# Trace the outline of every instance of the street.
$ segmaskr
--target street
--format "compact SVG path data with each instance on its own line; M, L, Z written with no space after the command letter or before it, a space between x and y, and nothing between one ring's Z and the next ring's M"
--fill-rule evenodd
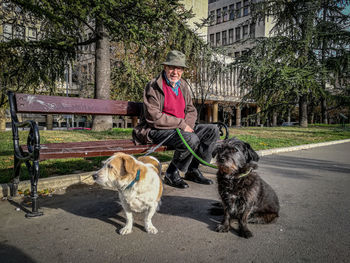
M98 186L73 185L61 192L55 192L52 197L41 197L40 204L45 216L29 219L24 218L25 212L17 207L22 199L16 198L12 201L0 201L0 262L168 262L349 262L350 254L350 143L334 145L261 157L258 172L275 190L279 198L281 207L280 216L276 222L268 225L248 225L254 236L249 239L240 238L234 230L227 233L215 233L215 228L222 217L209 215L208 210L215 201L219 200L217 185L201 185L189 182L189 189L176 189L165 185L160 211L153 217L153 224L160 232L155 235L146 234L143 227L143 215L136 215L133 233L126 236L119 235L118 230L125 224L125 217L115 192L109 189L103 189ZM215 169L202 167L206 175L215 181Z

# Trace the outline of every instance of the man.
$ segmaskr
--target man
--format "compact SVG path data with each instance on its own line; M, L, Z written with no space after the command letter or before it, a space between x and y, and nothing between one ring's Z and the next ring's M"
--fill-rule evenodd
M185 55L181 51L173 50L167 54L166 61L162 63L164 69L159 76L148 83L144 91L144 113L140 123L133 131L133 137L136 143L151 143L158 144L173 134L163 145L173 146L175 150L173 158L166 172L164 180L166 184L179 188L187 188L188 184L183 180L179 173L179 170L185 173L185 179L204 184L212 184L213 182L209 179L204 177L198 168L200 163L188 150L174 129L179 128L184 138L197 155L207 162L210 162L215 145L219 137L219 132L217 126L212 124L201 124L195 125L197 117L197 111L193 104L190 91L185 81L181 78L185 68L187 68Z

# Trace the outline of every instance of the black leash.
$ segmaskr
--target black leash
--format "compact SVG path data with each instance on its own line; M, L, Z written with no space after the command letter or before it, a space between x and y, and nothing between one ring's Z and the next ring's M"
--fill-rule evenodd
M151 154L164 144L166 142L176 134L176 131L175 131L167 137L157 145L149 149L144 156L147 156Z

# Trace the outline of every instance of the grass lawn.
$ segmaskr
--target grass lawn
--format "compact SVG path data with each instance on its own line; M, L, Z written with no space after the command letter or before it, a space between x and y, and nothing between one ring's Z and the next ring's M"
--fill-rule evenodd
M268 149L314 143L336 140L346 139L350 138L350 125L343 128L338 125L312 125L308 128L292 127L254 127L230 128L230 137L234 136L249 143L256 150ZM50 143L82 141L88 141L112 139L127 139L131 138L132 129L112 129L114 130L103 132L97 132L84 130L58 131L40 131L40 135L41 143ZM46 177L98 170L101 166L101 161L108 157L97 157L95 158L85 158L61 159L42 161L40 165L40 178ZM12 179L13 167L13 156L12 133L11 131L0 132L0 183L7 183ZM166 152L153 154L162 161L169 161L172 156L172 152ZM26 144L28 131L21 131L20 136L21 144ZM21 174L21 180L28 180L29 176L23 163Z

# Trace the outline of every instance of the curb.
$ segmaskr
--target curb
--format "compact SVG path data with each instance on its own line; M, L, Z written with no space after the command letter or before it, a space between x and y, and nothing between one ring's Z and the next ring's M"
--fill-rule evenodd
M308 144L296 146L286 147L272 149L264 150L257 151L257 152L259 155L260 156L264 156L274 154L287 152L301 150L309 149L324 146L326 146L338 144L350 142L350 139L343 139L345 140L341 140L326 142L312 144Z
M40 191L46 189L64 189L69 186L76 184L85 184L90 185L94 184L92 177L93 170L92 172L90 172L51 177L47 178L41 178L38 183L37 190ZM263 156L280 153L309 149L324 146L346 143L350 142L350 139L346 139L344 140L340 140L320 143L310 144L272 149L264 150L257 151L260 157ZM0 184L0 198L7 197L10 193L11 182L7 184ZM25 181L21 181L18 186L18 189L31 189L31 184L29 179ZM162 163L162 171L165 171L167 169L168 163Z

